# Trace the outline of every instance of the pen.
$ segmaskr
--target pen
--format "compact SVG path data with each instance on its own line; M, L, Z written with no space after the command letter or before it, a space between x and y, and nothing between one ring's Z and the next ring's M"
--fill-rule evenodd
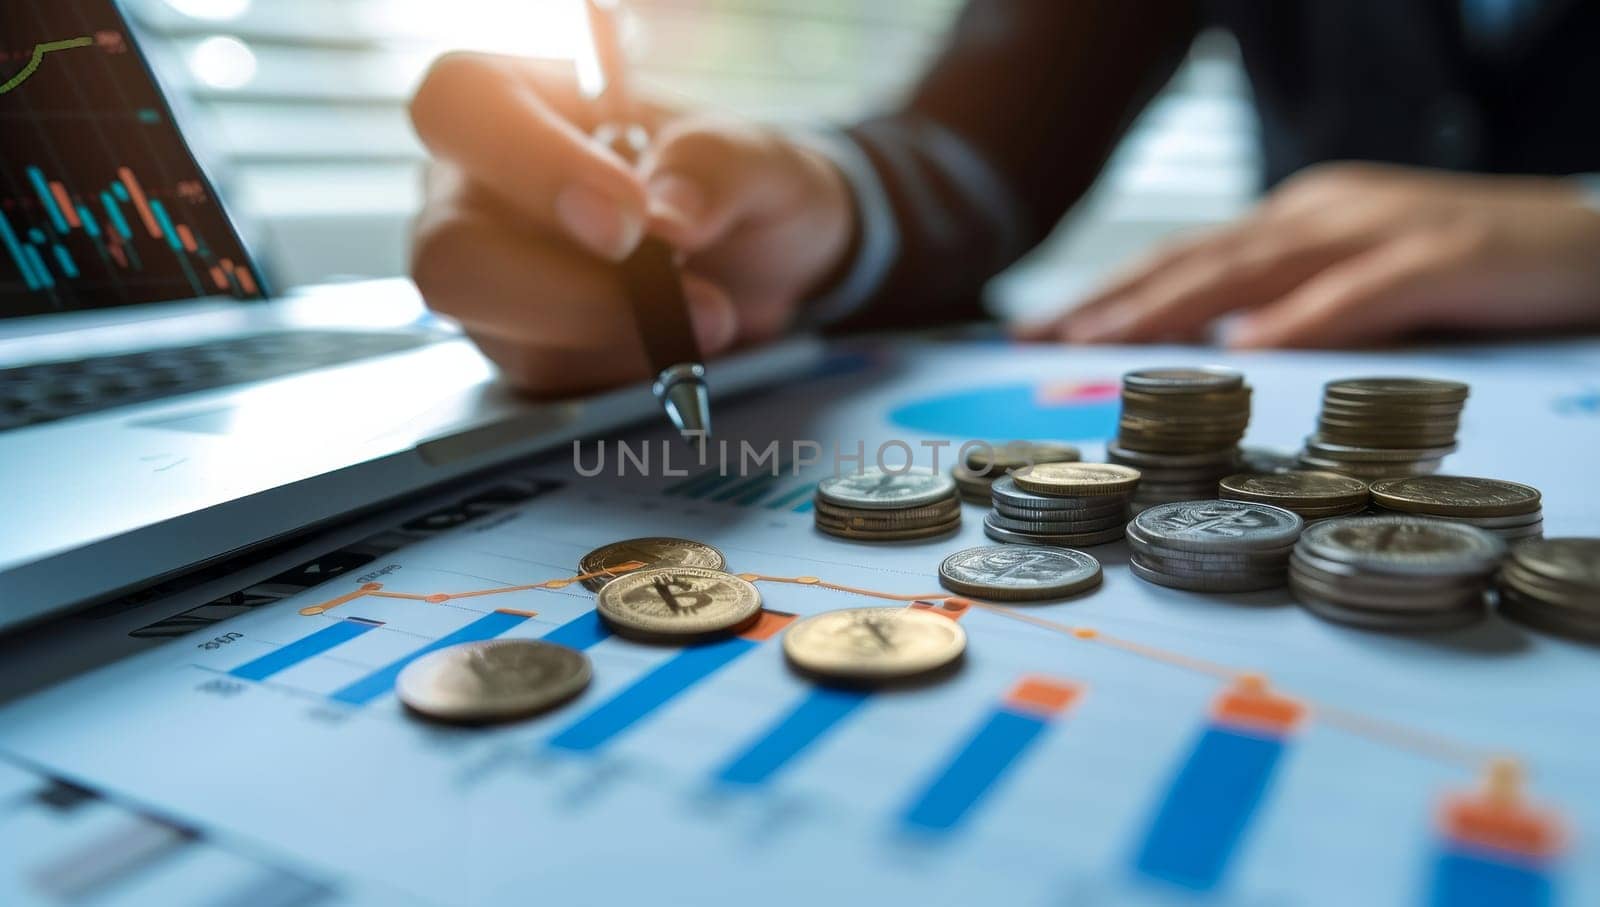
M709 396L702 357L692 327L674 250L660 239L647 236L620 265L624 287L654 378L652 389L671 422L687 440L704 440L710 433ZM597 99L603 116L594 136L632 163L636 163L650 141L646 130L633 115L616 14L616 0L585 0L602 86Z

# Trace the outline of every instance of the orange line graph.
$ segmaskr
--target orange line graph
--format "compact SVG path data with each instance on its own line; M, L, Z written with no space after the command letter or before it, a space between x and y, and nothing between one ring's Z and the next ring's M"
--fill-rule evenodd
M1105 633L1096 628L1055 621L1021 609L942 592L931 594L898 594L828 582L816 576L780 576L746 572L734 575L749 582L782 584L823 589L891 602L943 604L975 608L1083 642L1101 644L1144 659L1232 683L1241 693L1259 695L1266 691L1266 679L1262 674ZM1485 772L1494 766L1521 766L1519 761L1506 755L1455 741L1396 722L1365 715L1341 707L1317 703L1306 697L1293 697L1329 727L1429 758ZM385 591L380 583L366 583L354 591L298 611L303 615L318 615L360 598L387 598L438 604L454 600L532 590L557 590L588 579L611 577L647 566L643 562L631 561L600 571L534 583L448 593L419 594Z
M645 566L644 562L632 561L614 566L607 570L587 573L530 584L514 585L462 592L422 594L385 591L381 583L373 582L365 583L354 591L319 604L300 609L298 613L307 616L319 615L360 598L378 598L407 600L438 604L453 600L533 590L558 590L584 580L602 577L613 577L619 573L635 570Z

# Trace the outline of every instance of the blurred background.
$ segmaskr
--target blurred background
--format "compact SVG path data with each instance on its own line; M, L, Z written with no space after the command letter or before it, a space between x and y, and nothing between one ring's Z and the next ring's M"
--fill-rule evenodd
M310 282L404 274L407 224L420 202L420 171L426 158L407 121L404 103L432 58L450 49L468 49L571 58L588 42L580 0L123 0L192 136L204 140L196 149L233 204L280 289ZM787 124L839 124L894 102L937 49L961 4L954 0L626 0L625 40L641 81L696 104ZM1247 207L1256 189L1255 125L1232 40L1220 33L1203 36L1172 83L1134 125L1097 186L1046 245L990 286L991 306L1009 315L1055 306L1162 235L1228 219Z

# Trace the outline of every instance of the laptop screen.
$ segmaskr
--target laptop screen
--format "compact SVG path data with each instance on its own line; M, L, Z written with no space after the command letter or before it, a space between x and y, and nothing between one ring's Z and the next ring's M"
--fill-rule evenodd
M150 71L113 0L0 0L0 318L224 295L250 299L261 295L261 284L234 229L178 129Z

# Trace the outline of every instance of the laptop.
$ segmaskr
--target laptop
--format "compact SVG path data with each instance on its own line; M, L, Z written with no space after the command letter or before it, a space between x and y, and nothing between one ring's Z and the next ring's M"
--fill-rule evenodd
M640 420L663 418L643 384L582 400L537 405L519 398L496 380L494 369L454 327L431 317L407 280L317 287L278 295L189 148L128 24L111 0L9 0L0 6L0 630L111 598L255 546L334 522L433 485ZM715 364L710 382L721 397L813 367L820 348L805 340Z

